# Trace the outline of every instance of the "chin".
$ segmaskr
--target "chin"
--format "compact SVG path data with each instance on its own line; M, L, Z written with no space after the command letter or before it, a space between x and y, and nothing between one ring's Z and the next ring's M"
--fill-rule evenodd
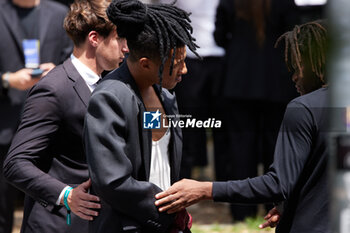
M166 88L170 90L175 88L177 84L176 83L169 88Z
M166 88L164 89L170 90L174 88L175 88L176 84L174 85L163 85L162 88Z
M117 63L115 64L112 66L111 66L109 70L111 70L109 71L116 69L117 67L118 69L120 65L121 64Z

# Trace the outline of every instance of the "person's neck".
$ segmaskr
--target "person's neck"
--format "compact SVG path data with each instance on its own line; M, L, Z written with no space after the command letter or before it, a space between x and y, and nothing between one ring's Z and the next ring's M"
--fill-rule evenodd
M98 75L102 75L100 74L104 71L98 66L95 54L95 52L88 49L74 47L73 54L78 60L88 67L94 72Z
M136 63L132 62L131 63L129 59L127 59L127 65L131 74L135 81L137 86L138 86L140 93L142 93L150 89L154 83L154 82L149 79L144 73L139 70L139 68Z
M26 8L31 8L39 5L40 4L40 0L12 0L13 4L19 7Z

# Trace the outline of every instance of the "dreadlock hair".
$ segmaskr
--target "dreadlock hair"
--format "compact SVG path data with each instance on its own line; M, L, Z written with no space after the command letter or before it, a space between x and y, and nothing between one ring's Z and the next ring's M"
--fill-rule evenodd
M168 58L170 51L173 49L170 66L170 75L172 74L176 48L187 45L190 50L199 57L196 51L198 47L195 43L195 39L191 35L193 30L190 24L189 14L183 10L174 6L175 1L171 4L144 4L137 0L113 0L107 10L107 16L117 27L117 32L120 37L125 37L130 51L128 59L134 61L144 57L151 59L160 59L160 65L158 74L160 86L162 86L162 77L165 63Z
M326 29L326 22L323 20L319 20L300 25L296 25L293 30L285 33L279 37L275 45L276 48L283 39L285 42L285 61L289 71L292 69L296 69L296 71L301 72L302 64L306 62L311 65L312 72L320 79L323 84L327 83L326 82L325 77L325 65L326 55L328 44L328 33ZM293 67L292 61L294 61L297 67Z

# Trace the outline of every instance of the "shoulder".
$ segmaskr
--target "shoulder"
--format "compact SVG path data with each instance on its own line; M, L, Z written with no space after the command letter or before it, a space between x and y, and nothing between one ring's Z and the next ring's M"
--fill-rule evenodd
M44 89L46 90L50 90L50 92L61 92L67 90L68 79L66 71L64 69L62 64L57 66L53 69L45 76L39 80L37 84L32 88L31 92Z
M24 112L32 114L38 114L42 117L48 114L50 115L53 113L61 114L62 107L67 101L72 99L72 96L70 90L67 85L67 78L64 77L64 71L62 67L58 66L52 70L45 76L38 81L30 90L28 94L27 98L25 102Z
M61 77L67 77L67 74L62 63L51 70L47 75L42 78L39 82L56 82L61 83L59 82L64 82L65 79Z
M120 80L115 77L114 78L109 76L105 79L97 86L92 95L94 96L94 95L102 93L109 93L114 95L117 97L125 97L125 99L129 98L130 96L134 95L134 93L129 85L121 80Z
M106 100L112 98L120 104L124 106L129 106L134 101L139 99L136 94L134 89L131 86L131 84L125 81L125 78L121 72L120 68L115 70L108 74L96 88L93 92L91 98L92 101L102 98ZM110 101L109 104L113 104Z
M289 106L297 106L295 105L303 106L307 108L317 108L326 107L328 104L328 94L329 92L327 86L326 88L322 88L296 98L291 101L288 105Z
M320 88L320 89L305 95L299 97L292 100L288 105L285 114L283 122L288 125L296 125L298 128L302 125L306 125L323 126L327 120L328 98L327 99L328 93L328 88Z

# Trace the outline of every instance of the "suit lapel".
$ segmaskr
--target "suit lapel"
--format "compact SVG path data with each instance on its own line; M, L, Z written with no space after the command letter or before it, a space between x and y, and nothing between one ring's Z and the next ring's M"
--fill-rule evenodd
M4 21L10 32L15 40L19 50L23 57L23 48L22 43L23 37L21 33L20 24L18 19L16 10L12 7L10 1L7 1L2 4L1 16L0 17L3 17Z
M140 114L140 120L139 118L141 128L140 128L142 139L141 137L142 142L143 160L145 172L145 177L147 181L149 180L150 172L151 161L152 145L152 134L151 130L145 129L143 129L143 117L144 113L146 110L143 103L142 102L139 104Z
M139 114L139 122L140 130L139 128L141 138L140 139L142 143L141 147L142 151L143 160L146 179L148 182L150 173L152 142L152 135L151 130L143 129L143 116L146 109L143 103L141 95L135 81L131 75L125 62L119 69L121 73L128 73L122 81L128 84L135 93L138 98ZM171 128L171 137L169 150L170 154L171 178L172 183L177 182L179 172L180 164L181 159L180 159L176 149L177 148L175 139L177 138L176 134L178 134L177 129ZM167 115L172 115L177 113L172 106L176 106L175 105L176 98L164 98L165 93L161 94L159 92L159 87L156 85L153 86L162 104Z
M69 59L64 62L63 66L66 72L68 77L74 82L73 85L73 87L79 97L83 103L87 108L89 100L91 93L83 78L80 75L74 66L71 61L71 59Z
M142 98L138 88L135 81L130 72L127 66L126 62L125 62L119 67L120 73L123 73L128 74L123 77L121 81L125 82L134 92L137 97L139 112L139 130L141 145L143 164L144 164L145 178L148 182L150 173L151 153L152 137L151 130L143 129L143 116L146 109L142 100Z
M177 182L179 171L180 166L179 162L182 161L178 157L176 141L177 136L175 135L179 132L176 131L180 130L173 127L170 127L171 134L171 138L169 144L169 156L171 171L171 183ZM175 106L175 102L176 98L170 99L165 97L165 93L160 94L158 85L154 85L154 88L163 106L166 115L176 115L177 113L173 108L172 106ZM179 121L178 117L175 117L175 121Z

